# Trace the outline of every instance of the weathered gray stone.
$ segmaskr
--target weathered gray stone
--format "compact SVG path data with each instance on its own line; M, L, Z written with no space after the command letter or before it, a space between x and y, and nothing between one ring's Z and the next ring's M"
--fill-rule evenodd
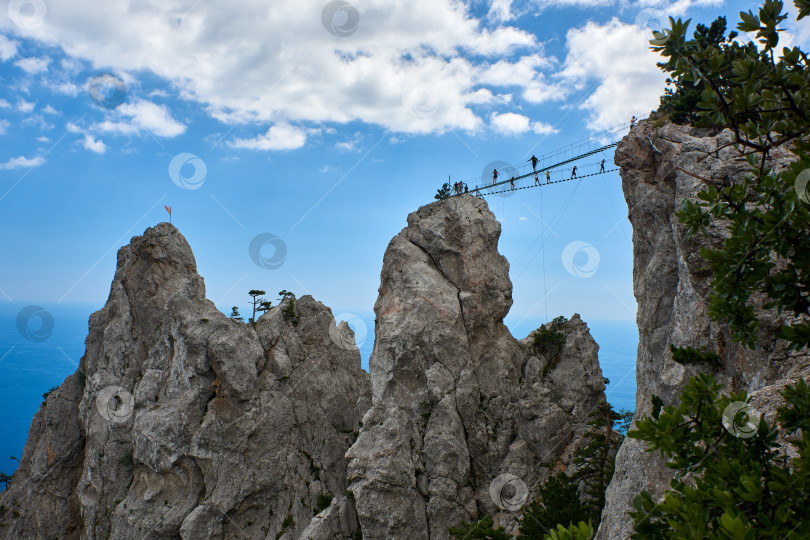
M781 318L774 312L759 311L762 319L756 350L746 350L732 340L727 325L711 322L707 314L711 274L699 252L701 247L717 247L726 237L726 232L714 223L707 228L707 234L687 238L685 229L675 214L685 200L695 201L706 180L720 181L727 177L739 179L749 171L749 165L731 144L732 136L729 130L718 133L670 124L655 128L651 122L641 122L617 146L615 161L621 168L622 183L633 229L634 260L633 283L638 306L637 318L639 337L636 375L637 381L636 416L648 414L651 409L651 397L656 394L668 405L675 403L689 378L699 371L700 367L680 365L672 360L669 345L704 348L720 355L723 366L712 373L728 391L747 390L755 395L775 397L777 389L798 377L810 377L808 355L788 354L784 343L775 338ZM628 539L632 533L632 524L627 512L632 509L632 499L644 488L657 499L668 489L672 471L664 467L659 455L645 452L642 442L627 438L618 452L615 474L606 494L607 501L597 538L601 540ZM783 166L793 158L784 150L770 153L776 166ZM775 402L760 398L757 402L764 412L773 412Z
M482 513L497 514L503 525L514 526L513 514L501 510L491 501L488 486L501 473L512 473L534 490L547 474L546 462L564 468L570 463L572 446L580 440L587 415L604 397L604 383L597 359L598 347L577 314L563 326L568 340L554 363L533 355L530 340L516 341L502 322L512 303L508 263L496 250L501 227L484 202L471 196L461 196L422 207L408 217L408 226L392 240L385 254L376 311L375 345L370 362L374 404L364 418L360 436L349 452L349 477L364 538L446 539L449 527L475 519Z
M561 326L568 338L559 353L549 358L535 352L531 338L515 341L502 322L512 303L507 261L496 250L501 227L483 201L465 196L425 206L409 216L408 226L392 240L384 258L370 377L362 371L352 331L345 322L337 326L329 309L308 296L283 301L251 325L228 319L208 300L190 248L174 226L159 224L121 249L109 299L103 309L93 315L79 374L70 378L46 400L34 420L20 467L0 502L8 510L0 519L0 536L11 538L248 538L332 540L351 538L360 525L365 538L446 539L449 527L491 512L503 525L514 528L514 512L505 511L490 498L490 483L502 473L513 474L533 493L549 471L569 468L589 412L604 398L604 384L597 358L598 347L577 314ZM329 495L332 503L315 516Z
M296 538L308 527L319 495L332 495L335 508L328 515L336 536L350 537L356 528L351 506L346 504L346 461L344 455L359 431L360 420L370 405L369 376L361 370L359 350L334 342L329 336L351 329L337 329L330 310L309 296L273 308L252 325L228 319L204 296L204 285L187 242L173 226L161 223L120 250L109 299L103 309L91 316L85 354L80 363L80 375L70 377L45 401L34 421L19 470L0 501L8 510L0 522L0 536L7 538L222 538L243 537L275 539L280 532Z

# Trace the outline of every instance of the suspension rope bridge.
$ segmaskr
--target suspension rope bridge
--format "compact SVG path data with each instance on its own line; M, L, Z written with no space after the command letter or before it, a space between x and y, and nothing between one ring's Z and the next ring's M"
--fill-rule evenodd
M488 164L482 175L471 180L475 187L469 188L467 182L456 182L451 197L465 193L472 194L483 199L485 196L506 193L591 177L620 170L616 168L605 169L607 158L603 152L617 146L619 142L639 119L634 116L632 120L568 145L539 157L535 156L520 164L497 168L498 162ZM530 265L538 253L542 254L543 287L545 308L545 317L548 321L548 305L545 301L550 293L546 288L545 243L545 231L541 228L538 238L540 242L540 248L530 260ZM564 212L579 187L578 182L557 215L558 217ZM571 171L570 176L566 177L567 173L562 167L572 163L576 164ZM599 167L599 171L576 174L578 167L590 171L594 167ZM584 164L579 161L593 156L603 159ZM540 221L543 222L543 203L541 190L540 205ZM527 182L521 186L527 178L534 178L534 183ZM491 166L496 171L497 176L490 176L494 172L488 170ZM544 176L542 183L539 177L540 173ZM531 250L537 240L527 249Z
M621 138L625 136L631 127L641 119L633 119L538 157L535 165L531 165L531 158L526 162L497 169L497 178L493 176L493 171L485 170L481 176L459 184L464 186L463 192L467 192L480 197L526 189L586 178L619 170L615 168L605 169L604 164L607 159L603 152L617 146ZM559 169L564 166L602 153L603 160L573 166L570 177L565 177L566 172ZM598 171L585 174L576 174L575 170L579 168L590 170L595 167L599 167ZM522 180L534 178L534 184ZM460 194L454 191L453 196Z

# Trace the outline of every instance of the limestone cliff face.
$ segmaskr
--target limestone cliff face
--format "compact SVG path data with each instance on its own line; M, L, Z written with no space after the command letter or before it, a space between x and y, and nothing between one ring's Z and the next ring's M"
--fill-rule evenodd
M508 264L496 249L501 228L484 202L468 195L424 206L408 217L408 226L390 242L383 264L370 378L362 369L351 331L345 323L337 327L330 310L310 297L284 301L250 325L228 319L208 300L190 247L173 225L159 224L121 249L109 298L104 308L92 315L81 369L50 394L34 418L21 462L8 490L0 494L0 538L51 538L340 540L354 537L361 526L364 539L446 539L449 527L490 512L507 526L514 526L514 514L551 470L569 469L589 412L604 398L604 384L597 358L598 347L577 314L564 324L565 345L547 357L535 351L531 339L515 340L502 322L512 303Z
M79 373L69 378L47 398L34 418L21 463L8 490L0 495L5 512L0 521L1 538L278 538L297 538L312 523L319 499L334 498L316 522L328 521L332 533L350 537L356 527L351 501L346 496L345 453L357 435L360 419L370 405L369 377L360 367L359 350L343 345L354 341L345 323L336 329L330 310L310 297L299 298L285 315L289 302L266 313L254 326L228 319L208 300L191 251L181 233L166 223L151 228L119 251L117 269L106 306L91 316L89 334ZM335 537L313 534L312 539ZM329 338L346 334L346 340Z
M364 538L445 539L451 526L502 510L493 502L489 488L494 478L507 473L517 476L531 491L547 473L542 463L557 464L564 469L570 461L573 447L581 435L587 415L603 397L604 384L597 359L598 347L577 315L564 328L568 338L559 359L534 355L527 342L516 341L502 322L512 303L507 261L496 250L501 227L483 201L467 195L424 206L408 217L408 226L390 242L384 258L380 291L376 306L375 345L370 361L374 405L364 418L360 436L350 451L349 477Z
M700 179L721 180L726 177L741 178L750 167L731 144L732 134L727 130L717 134L704 130L671 125L656 128L646 122L633 128L617 147L615 161L621 168L622 183L633 229L634 261L633 284L638 306L637 415L650 413L652 394L661 397L666 405L675 403L687 380L698 372L698 368L680 365L672 360L669 345L704 348L720 355L723 365L713 373L728 390L748 390L755 408L772 417L778 389L796 378L810 376L808 355L788 354L784 343L775 339L779 318L774 312L764 314L756 350L745 350L732 340L727 326L710 321L707 315L710 275L706 263L699 253L701 247L717 247L726 236L724 229L713 225L708 228L708 235L688 239L675 214L685 200L695 201L704 184ZM640 441L626 439L617 456L616 471L607 493L607 502L598 536L600 540L627 539L633 527L627 513L635 496L644 488L658 498L668 487L671 475L657 454L646 453ZM787 152L772 152L771 157L778 164L788 163L790 156Z

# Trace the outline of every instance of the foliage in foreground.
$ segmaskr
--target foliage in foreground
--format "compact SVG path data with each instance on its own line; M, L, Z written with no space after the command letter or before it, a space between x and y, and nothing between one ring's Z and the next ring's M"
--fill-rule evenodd
M536 539L541 540L546 533L560 524L568 525L586 521L589 514L586 506L581 500L579 486L577 482L565 473L561 473L549 477L539 491L536 499L526 506L522 514L518 519L520 540Z
M590 540L594 537L595 533L594 527L588 523L580 522L580 523L566 527L559 525L545 536L543 540Z
M748 417L745 409L739 409L747 397L745 392L720 395L721 386L710 375L700 374L690 380L680 398L680 405L662 408L657 418L645 417L627 435L647 442L647 451L660 452L668 467L677 471L662 502L656 503L645 490L634 501L634 539L687 539L698 538L744 540L759 538L797 539L810 537L810 521L806 518L810 500L810 388L801 380L781 393L789 405L778 409L777 426ZM792 439L790 444L799 455L793 459L786 457L777 440L780 428Z
M711 85L704 80L690 81L683 75L673 75L666 80L669 86L660 100L660 105L655 115L669 118L673 123L705 127L715 127L712 119L700 114L700 104L703 92L711 89ZM743 59L747 53L754 53L757 46L753 43L744 44L739 41L737 32L733 31L726 37L727 21L725 17L719 17L708 26L698 23L691 39L700 47L712 47L723 53L724 58L722 63L724 67L719 70L718 76L713 82L719 88L725 88L732 83L732 65L735 60ZM658 67L666 70L667 63L657 63Z
M457 528L449 528L450 535L460 540L512 540L512 537L507 533L503 527L494 528L494 521L492 516L485 515L475 522L462 524Z
M807 54L797 47L778 49L780 26L787 18L780 0L765 0L758 13L741 12L737 29L755 36L757 44L722 43L714 39L686 39L689 21L671 20L671 29L654 33L653 48L668 60L660 66L681 86L692 85L703 88L696 117L713 125L731 128L735 147L750 165L750 173L743 178L699 178L705 185L697 203L685 202L678 215L691 235L707 230L709 224L728 229L730 236L719 249L703 249L700 254L708 261L713 274L708 314L714 319L728 323L736 339L751 348L755 347L759 321L755 313L754 296L764 295L764 307L788 312L796 318L782 325L780 334L794 350L810 345L810 189L810 67ZM783 145L790 145L798 160L785 170L774 169L770 152ZM794 0L800 21L810 13L810 0Z
M458 528L450 528L450 535L459 540L513 540L503 527L493 529L493 518L489 516L484 516L476 522L465 524ZM540 536L532 537L541 540L592 540L595 535L595 529L591 524L583 522L566 526L558 525L545 532Z

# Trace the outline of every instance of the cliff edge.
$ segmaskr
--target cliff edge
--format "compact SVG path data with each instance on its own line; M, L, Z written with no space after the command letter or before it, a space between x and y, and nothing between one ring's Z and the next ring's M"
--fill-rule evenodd
M615 161L619 167L633 231L634 260L633 285L638 306L637 319L639 338L636 371L636 418L650 413L652 395L660 397L666 406L675 404L688 379L706 367L686 366L673 361L669 346L689 346L714 352L720 356L722 365L711 372L728 391L748 390L754 410L772 417L781 399L777 391L798 377L810 378L810 359L807 354L788 353L784 342L776 339L781 317L775 312L760 311L762 321L755 350L746 350L732 340L728 326L710 321L707 314L711 272L699 252L702 247L718 247L728 235L722 227L711 224L704 235L687 238L686 230L675 214L685 200L695 201L705 185L702 179L721 180L727 177L739 179L749 171L749 165L732 144L731 130L719 132L670 124L657 127L648 121L635 126L616 148ZM656 499L668 489L672 471L665 468L659 454L646 453L642 441L626 438L618 453L615 472L606 494L606 505L597 538L601 540L630 539L633 522L627 514L632 508L633 498L644 488ZM775 166L785 165L794 157L784 149L770 153Z

